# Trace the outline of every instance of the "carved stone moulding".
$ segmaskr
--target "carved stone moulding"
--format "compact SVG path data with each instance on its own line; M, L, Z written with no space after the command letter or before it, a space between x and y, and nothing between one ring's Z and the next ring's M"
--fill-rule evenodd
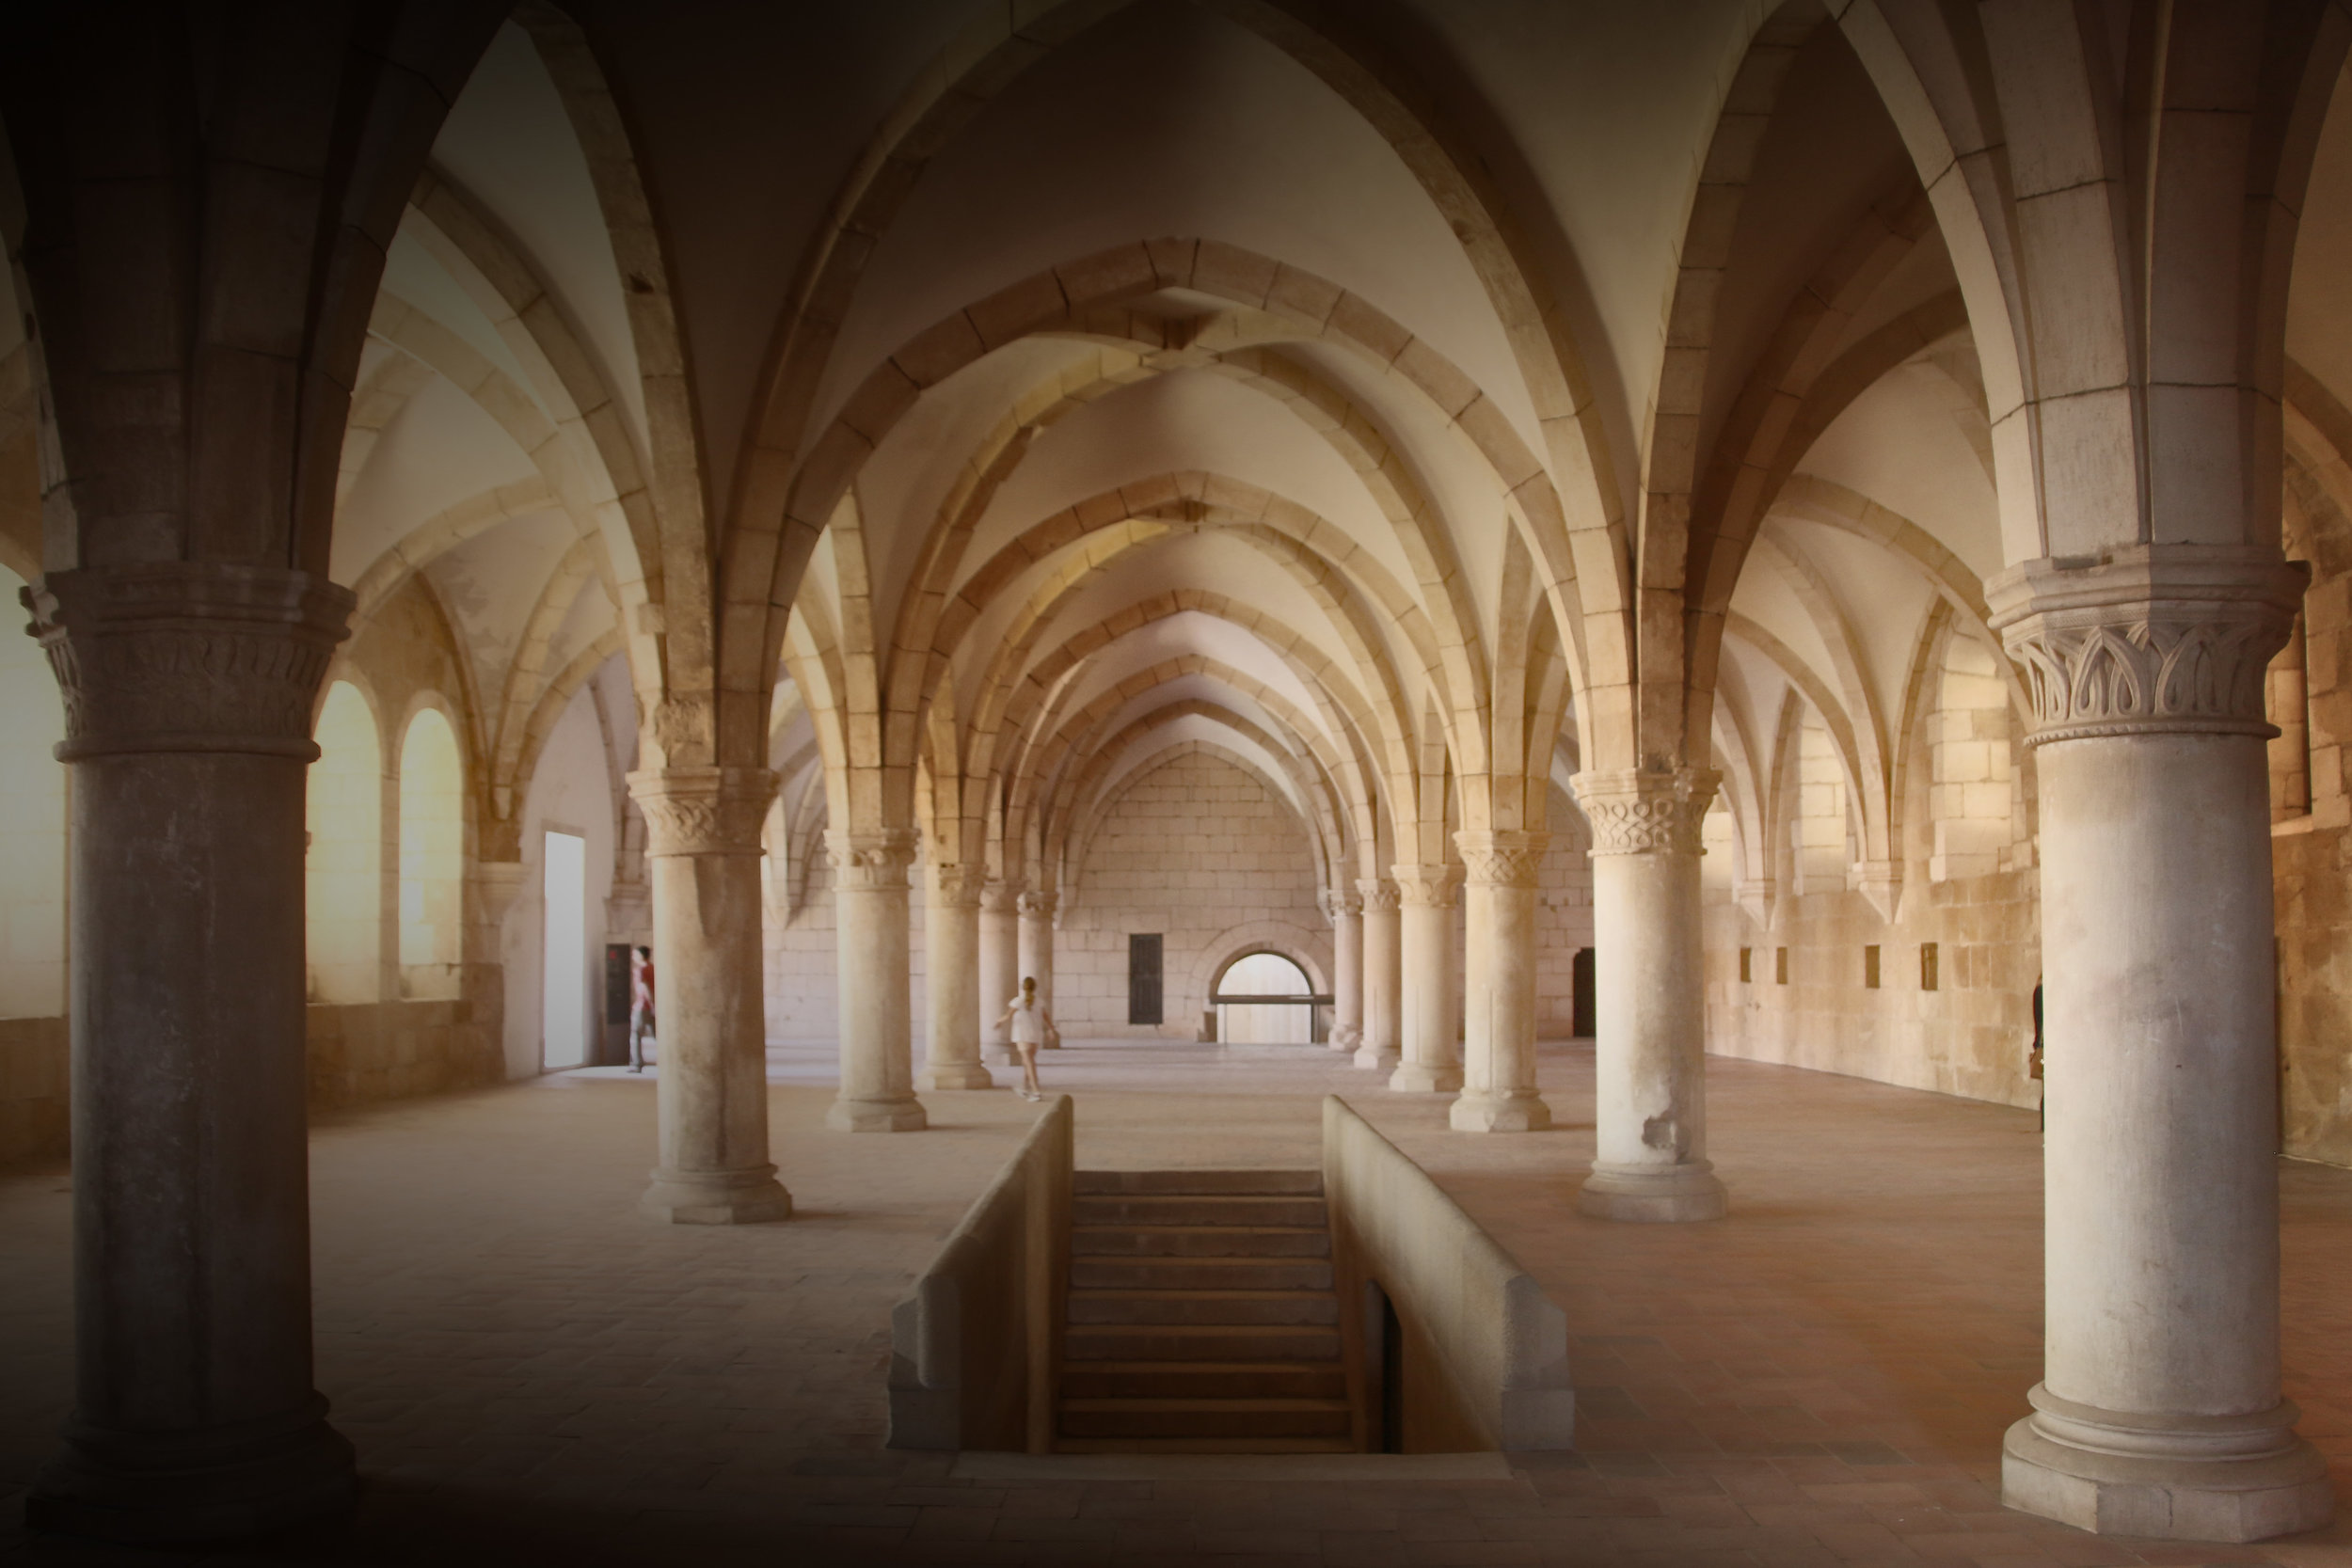
M1361 908L1366 913L1393 913L1400 908L1401 894L1398 884L1385 879L1364 879L1359 880L1357 886L1362 901Z
M1449 909L1455 907L1464 867L1452 864L1436 865L1398 864L1391 867L1401 906Z
M1579 772L1571 782L1593 832L1592 854L1700 854L1702 823L1721 778L1711 770L1678 768Z
M903 891L907 885L907 871L914 862L916 847L914 833L904 829L874 832L828 832L826 845L834 870L835 891Z
M58 682L65 708L66 738L56 749L59 760L75 761L113 754L192 752L257 753L308 762L319 754L311 736L313 705L336 645L346 637L353 593L313 575L286 569L219 563L167 562L52 573L20 595Z
M934 902L944 907L977 908L981 903L986 883L986 871L983 865L936 863L930 867L931 895Z
M1058 896L1052 891L1026 891L1018 895L1016 902L1017 913L1025 918L1052 920L1057 911Z
M1001 880L988 880L982 885L979 895L981 910L984 913L1002 914L1016 912L1019 888Z
M1463 857L1466 879L1470 885L1533 889L1536 884L1542 857L1551 839L1549 833L1523 832L1463 832L1455 833L1455 842Z
M763 768L708 767L647 769L628 773L628 784L647 822L647 856L703 855L755 855L761 852L760 830L779 781L773 772Z
M1343 917L1359 916L1365 907L1361 895L1353 892L1342 890L1326 890L1318 895L1318 906L1325 917L1335 926Z
M2275 550L2214 546L2165 546L2122 548L2095 560L2046 559L2010 567L1986 584L1992 624L2025 671L2036 725L2024 743L2030 748L2064 740L2150 734L2276 736L2265 714L2265 680L2269 660L2285 643L2308 581L2308 567L2280 560Z

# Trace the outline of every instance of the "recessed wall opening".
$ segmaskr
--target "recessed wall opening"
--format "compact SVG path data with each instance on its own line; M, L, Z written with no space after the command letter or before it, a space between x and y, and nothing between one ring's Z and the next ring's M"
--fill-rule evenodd
M586 845L583 836L551 830L546 833L543 874L545 901L543 990L543 1064L549 1069L580 1067L588 1060L588 987L586 939Z
M429 708L417 713L409 724L401 749L399 794L399 958L404 995L413 999L453 998L458 995L464 862L463 778L455 733L442 713Z
M1301 966L1276 952L1259 952L1236 959L1220 975L1211 996L1217 1014L1218 1040L1228 1044L1307 1044L1312 1040L1314 990Z

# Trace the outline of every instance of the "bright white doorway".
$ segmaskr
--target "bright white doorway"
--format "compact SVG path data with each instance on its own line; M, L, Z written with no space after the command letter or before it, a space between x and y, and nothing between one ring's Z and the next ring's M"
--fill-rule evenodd
M1297 996L1300 1003L1218 1003L1218 1039L1227 1044L1305 1044L1311 1039L1312 1008L1305 1003L1313 990L1305 973L1296 963L1278 954L1261 951L1233 961L1214 987L1216 996Z
M549 1069L580 1067L587 1060L588 1033L586 927L586 843L580 835L552 831L546 832L544 860L545 933L543 1004L543 1064Z

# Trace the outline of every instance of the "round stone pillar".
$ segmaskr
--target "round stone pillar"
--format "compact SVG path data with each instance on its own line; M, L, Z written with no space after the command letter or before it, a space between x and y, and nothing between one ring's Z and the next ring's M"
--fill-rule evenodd
M925 1089L987 1089L995 1086L980 1057L981 1033L978 946L982 870L977 867L934 864L930 871L927 914L927 988L929 1003L928 1061L918 1085Z
M1580 773L1573 782L1593 832L1596 994L1596 1161L1578 1198L1581 1212L1624 1221L1680 1222L1721 1218L1727 1196L1705 1154L1704 1010L1700 882L1701 822L1718 780L1714 773L1687 769Z
M855 1133L924 1130L928 1117L913 1087L908 871L914 860L914 835L903 830L870 833L829 832L828 842L834 871L839 1043L839 1091L826 1117L829 1128Z
M1395 882L1383 879L1363 879L1357 883L1363 906L1360 918L1362 1012L1361 1037L1352 1062L1356 1068L1390 1072L1400 1063L1399 1030L1401 997L1399 890Z
M1450 1109L1450 1124L1456 1131L1493 1132L1538 1131L1550 1126L1550 1112L1536 1089L1536 875L1549 834L1523 832L1457 832L1466 869L1465 1016L1464 1088Z
M640 1207L649 1216L683 1225L753 1223L788 1218L792 1206L769 1157L760 830L777 778L763 768L691 767L632 771L627 781L645 818L657 991L659 1163Z
M1452 1008L1454 951L1452 912L1455 907L1460 868L1453 865L1394 865L1400 905L1401 1061L1390 1080L1391 1089L1406 1092L1448 1092L1460 1088L1463 1080L1456 1053L1457 1031Z
M246 1534L337 1508L353 1493L353 1454L312 1385L305 1039L305 782L313 701L354 600L347 591L309 575L275 569L176 562L51 573L24 596L64 696L68 734L56 755L72 766L71 997L75 1401L58 1454L39 1473L24 1511L31 1528L147 1542Z
M1011 994L1018 994L1022 978L1035 978L1039 1003L1052 1012L1057 896L1052 891L1030 891L1018 895L1018 973ZM1057 1048L1051 1040L1046 1048Z
M982 887L977 921L978 979L976 1015L984 1060L1010 1062L1009 1041L1001 1037L997 1022L1009 1000L1019 992L1019 966L1016 890L1001 880L991 880Z
M2026 563L1990 584L1994 624L2029 674L2040 796L2044 1008L2049 1052L2045 1170L2045 1376L2004 1443L2004 1502L2085 1528L2139 1536L2241 1542L2320 1527L2332 1507L2323 1458L2292 1430L2298 1411L2280 1396L2275 984L2264 678L2303 593L2303 575L2269 552L2177 546L2123 550L2096 564Z
M1333 1013L1327 1043L1333 1052L1352 1052L1359 1045L1362 1032L1362 898L1354 892L1329 891L1320 895L1320 904L1334 931Z

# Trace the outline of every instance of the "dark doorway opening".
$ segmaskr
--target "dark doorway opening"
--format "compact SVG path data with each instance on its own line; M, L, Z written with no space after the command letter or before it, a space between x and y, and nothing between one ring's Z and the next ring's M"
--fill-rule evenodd
M1158 933L1130 935L1129 996L1128 1023L1156 1026L1163 1022L1163 935Z
M1595 949L1582 947L1575 954L1572 964L1572 1034L1579 1038L1592 1038L1597 1033L1597 1004Z

